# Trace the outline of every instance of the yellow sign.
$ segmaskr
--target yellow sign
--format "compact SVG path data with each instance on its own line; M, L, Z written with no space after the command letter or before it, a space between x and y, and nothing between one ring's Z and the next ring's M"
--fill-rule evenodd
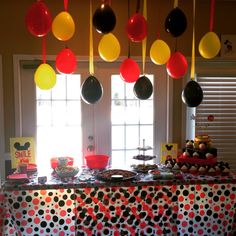
M10 138L10 144L11 162L11 166L12 168L16 168L18 165L18 164L23 162L26 163L36 163L35 150L35 141L33 137L16 137L14 138Z
M177 157L178 151L178 147L177 143L162 143L161 146L161 163L165 163L165 160L172 159L176 159Z

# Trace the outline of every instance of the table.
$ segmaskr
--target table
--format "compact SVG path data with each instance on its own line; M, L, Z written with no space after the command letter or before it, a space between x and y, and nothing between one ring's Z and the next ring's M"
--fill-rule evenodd
M31 183L20 185L4 185L0 197L0 231L2 235L33 236L42 235L46 236L99 235L129 235L133 236L144 235L191 236L205 235L214 236L233 235L233 229L236 204L236 176L232 174L226 177L194 176L190 174L183 174L181 178L170 180L153 180L148 176L143 175L139 178L130 181L118 182L105 182L96 180L82 181L76 178L69 182L62 182L52 178L45 185L38 184L35 180Z

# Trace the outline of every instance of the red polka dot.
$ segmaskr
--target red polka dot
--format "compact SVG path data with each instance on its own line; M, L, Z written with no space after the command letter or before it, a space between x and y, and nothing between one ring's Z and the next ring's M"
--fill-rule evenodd
M15 215L17 219L20 219L22 216L23 215L19 212L18 211Z
M66 224L69 224L73 221L69 218L66 219Z
M65 236L65 233L62 231L60 231L59 234L59 236Z
M39 217L35 217L34 219L34 223L37 224L41 223L40 222L40 218Z
M39 199L35 198L32 200L32 202L34 205L38 205L39 203Z
M178 216L178 219L182 219L183 217L182 213L181 215L180 213Z
M67 200L66 203L67 206L69 206L73 203L72 202L71 200Z
M198 231L198 235L203 235L204 232L203 229L199 229Z
M35 211L33 210L29 210L28 213L29 216L34 216L35 215Z
M187 203L184 207L185 210L189 210L190 209L190 205L188 204Z
M196 185L196 190L199 191L201 190L201 185Z
M220 207L218 206L214 206L214 211L219 211L220 209Z
M30 234L33 232L33 229L31 228L27 228L26 231L29 235Z
M42 195L46 195L47 191L45 190L40 190L40 194Z
M233 200L236 198L234 193L230 194L230 199Z
M225 201L225 196L221 195L223 196L220 196L220 201L223 202Z
M219 216L219 218L222 218L220 219L224 218L224 214L222 213L220 213Z
M179 200L180 202L184 201L184 197L183 196L179 196Z
M27 221L26 220L22 220L21 223L22 226L26 226L27 225Z
M201 198L204 198L205 197L205 193L203 192L201 192L200 195Z
M46 215L45 218L48 222L49 221L51 220L51 215Z
M97 229L100 230L103 228L103 224L102 223L98 223L97 225Z
M22 202L21 205L22 208L26 208L27 207L27 203L26 202Z
M146 223L145 222L141 222L140 226L142 229L146 227Z
M189 199L192 200L196 197L195 196L194 194L189 194Z
M60 216L64 217L66 215L66 211L65 210L61 210L60 212Z
M206 215L205 214L205 211L204 210L200 210L199 214L202 216Z
M188 218L194 218L194 212L189 212L188 216L190 217Z
M212 228L214 231L218 230L218 226L217 225L213 225Z
M226 204L225 207L226 210L230 210L231 206L231 204Z
M51 197L46 197L45 200L48 204L49 203L51 202Z
M182 224L183 227L186 227L188 225L187 221L183 221Z

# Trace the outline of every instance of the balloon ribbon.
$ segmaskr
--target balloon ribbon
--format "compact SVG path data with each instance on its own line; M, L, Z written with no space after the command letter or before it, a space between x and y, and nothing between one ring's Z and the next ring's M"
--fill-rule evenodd
M213 30L214 18L215 4L215 0L211 0L210 15L210 32L214 31Z
M46 36L42 37L42 58L44 65L46 62Z
M146 38L142 40L142 58L143 70L143 74L145 74L145 65L146 53L147 37L144 37ZM147 0L144 0L143 11L143 15L146 20L147 20Z
M92 24L92 0L90 0L90 14L89 25L90 29L89 27L90 31L89 50L89 71L90 75L93 75L94 73L93 55L93 39Z
M178 0L174 0L174 8L178 7Z
M194 80L195 74L195 0L193 0L193 32L192 47L192 56L191 71L190 76L191 80Z
M64 0L64 10L67 11L68 9L68 0Z

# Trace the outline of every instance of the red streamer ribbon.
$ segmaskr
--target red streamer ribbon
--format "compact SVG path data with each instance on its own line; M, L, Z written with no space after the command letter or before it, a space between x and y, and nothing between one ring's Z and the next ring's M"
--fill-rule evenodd
M64 10L67 11L68 9L68 0L64 0Z
M215 4L215 0L211 0L210 15L210 32L214 31L213 30L214 18Z
M46 36L42 37L42 58L44 65L46 62Z

